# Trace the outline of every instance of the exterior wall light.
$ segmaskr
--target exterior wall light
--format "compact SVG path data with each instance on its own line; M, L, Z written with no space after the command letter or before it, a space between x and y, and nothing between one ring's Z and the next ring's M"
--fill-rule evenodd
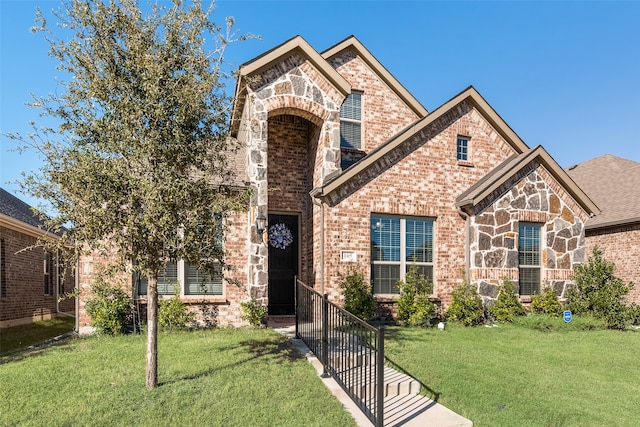
M263 213L259 213L256 217L255 219L255 223L256 231L258 235L262 236L266 229L267 225L267 219Z

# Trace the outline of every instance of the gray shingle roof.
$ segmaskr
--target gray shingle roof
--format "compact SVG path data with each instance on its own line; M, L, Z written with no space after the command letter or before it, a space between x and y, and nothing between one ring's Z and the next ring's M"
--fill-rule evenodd
M29 225L46 230L46 226L38 216L32 211L31 206L24 202L0 187L0 213Z
M640 163L609 154L589 160L567 169L568 174L589 196L601 208L601 213L587 222L587 228L597 228L627 223L640 222Z

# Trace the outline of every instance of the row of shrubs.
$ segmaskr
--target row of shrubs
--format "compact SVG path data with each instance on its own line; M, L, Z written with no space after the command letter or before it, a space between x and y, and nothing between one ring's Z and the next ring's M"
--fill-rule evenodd
M625 283L614 275L615 265L602 257L602 252L595 248L592 256L587 263L577 267L575 277L575 287L567 292L565 304L560 301L554 289L548 285L541 293L533 296L530 306L530 312L553 318L562 316L563 310L569 310L577 316L593 317L611 329L625 329L631 325L640 325L640 305L625 303L625 297L633 287L633 283ZM474 286L464 283L453 290L451 303L444 315L438 315L436 307L429 299L434 287L425 277L419 275L415 268L411 268L404 280L397 283L400 295L397 304L397 319L402 324L410 326L428 326L445 319L467 326L480 325L489 322L511 322L527 313L520 301L514 284L508 280L504 280L496 300L489 304L484 305ZM365 320L370 320L376 311L377 304L369 286L365 283L363 272L357 271L348 275L342 283L345 299L345 309Z

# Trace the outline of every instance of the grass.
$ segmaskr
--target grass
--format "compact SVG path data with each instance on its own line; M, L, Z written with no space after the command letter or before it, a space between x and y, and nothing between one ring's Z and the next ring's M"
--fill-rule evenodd
M517 325L504 325L490 328L482 327L468 328L447 324L447 330L390 327L387 332L386 355L439 394L439 402L474 422L474 426L636 426L640 417L640 372L638 365L640 333L631 331L589 330L594 322L588 322L563 328L559 322L550 322L531 319Z
M66 333L72 331L74 326L74 318L70 317L58 317L53 319L0 329L0 356L5 356L25 348L31 345L36 344Z
M250 329L246 328L164 333L159 334L159 387L150 391L145 388L145 335L78 338L61 345L34 351L31 355L0 365L0 425L50 426L75 425L196 426L355 426L353 419L322 383L315 370L295 349L286 338L269 329Z

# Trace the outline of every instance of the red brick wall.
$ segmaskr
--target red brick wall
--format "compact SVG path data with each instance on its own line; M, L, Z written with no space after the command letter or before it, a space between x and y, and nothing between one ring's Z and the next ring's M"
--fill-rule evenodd
M354 55L354 51L348 50L330 60L331 65L352 85L352 91L363 91L362 106L362 123L363 141L362 150L368 152L385 142L391 137L410 124L416 121L418 117L373 71L360 57Z
M609 261L615 263L616 268L615 275L626 282L633 282L635 286L628 296L628 300L640 304L640 224L636 223L631 225L614 227L600 230L587 230L585 242L587 259L591 256L594 247L597 246L603 253L604 258Z
M328 203L333 206L327 209L326 218L325 252L327 281L331 298L339 298L339 278L350 266L340 262L340 250L353 250L357 252L358 262L368 274L370 270L370 213L380 213L432 217L436 219L434 229L434 273L435 291L445 304L449 302L451 289L463 280L461 270L465 265L464 242L465 222L454 207L456 197L515 152L470 105L465 104L420 134L427 135L426 140L417 135L386 158L395 160L374 165L343 188L337 190ZM456 140L460 133L471 137L470 159L463 165L458 163L456 156Z
M51 294L44 295L44 248L25 249L37 243L37 238L10 228L0 227L0 238L2 241L3 275L2 291L0 295L0 326L8 326L14 324L47 319L56 316L56 305L58 294L56 279L56 257L54 256L51 267L52 279ZM75 302L72 298L58 303L58 310L74 314ZM73 290L74 284L73 272L69 270L65 277L64 291L69 292Z

